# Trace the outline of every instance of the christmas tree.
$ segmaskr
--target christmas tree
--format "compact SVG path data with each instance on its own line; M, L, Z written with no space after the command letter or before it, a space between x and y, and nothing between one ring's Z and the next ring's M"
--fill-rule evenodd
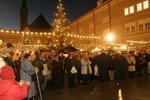
M56 9L55 17L56 17L53 23L53 31L56 35L56 38L55 36L57 43L58 47L60 47L60 48L64 46L66 43L65 42L67 41L67 37L65 36L69 29L68 24L68 19L66 17L66 13L65 13L63 4L61 0L59 0L59 2L57 6L57 11Z

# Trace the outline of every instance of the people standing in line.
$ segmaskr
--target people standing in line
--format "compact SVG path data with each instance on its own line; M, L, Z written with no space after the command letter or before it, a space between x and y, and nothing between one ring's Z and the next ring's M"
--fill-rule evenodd
M35 84L35 80L37 79L33 79L33 77L31 76L35 75L36 71L35 73L35 69L33 65L32 66L32 62L35 60L35 56L34 52L30 52L25 54L23 59L21 63L20 75L20 79L25 81L29 81L30 83L30 88L29 88L27 100L33 100L33 99L36 95ZM34 78L36 78L35 76Z
M15 77L14 72L12 67L11 67L7 64L5 62L3 59L3 58L0 57L0 100L23 100L26 96L27 98L28 90L30 83L26 81L27 82L22 81L22 80L19 82L15 81Z

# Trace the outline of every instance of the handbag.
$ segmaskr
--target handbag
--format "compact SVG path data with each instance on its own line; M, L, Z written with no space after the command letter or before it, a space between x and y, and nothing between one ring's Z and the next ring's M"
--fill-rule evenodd
M71 69L71 73L74 74L78 73L77 72L76 68L75 67L74 65Z

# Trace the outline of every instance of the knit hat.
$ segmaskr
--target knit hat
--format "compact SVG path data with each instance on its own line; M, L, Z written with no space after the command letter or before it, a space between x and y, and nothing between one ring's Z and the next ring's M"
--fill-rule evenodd
M3 80L13 80L14 78L14 73L13 68L6 64L2 59L1 57L0 59L0 78Z

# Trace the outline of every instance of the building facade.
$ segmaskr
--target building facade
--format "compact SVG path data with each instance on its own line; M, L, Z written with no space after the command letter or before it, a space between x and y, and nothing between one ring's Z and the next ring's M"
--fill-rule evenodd
M10 30L1 29L0 32L1 37L0 38L1 38L3 42L11 42L15 44L18 44L24 40L29 41L31 41L27 39L32 39L32 44L41 44L48 45L51 40L48 35L48 32L51 32L52 28L50 24L47 21L42 15L39 15L30 25L28 22L28 8L26 0L23 0L22 4L20 8L20 31ZM31 35L31 38L27 38L30 36L24 37L24 36L28 35L28 32L31 33L31 32L35 34L29 34ZM28 30L27 34L26 35L26 30L24 29L28 28Z
M83 34L89 36L93 36L91 35L97 36L101 36L101 40L99 41L95 40L91 41L85 40L81 41L80 39L76 40L76 42L77 46L82 47L85 45L86 47L89 46L89 47L93 45L100 45L104 39L105 36L110 32L112 32L115 36L116 37L115 42L118 43L125 43L128 41L150 41L150 0L107 0L107 1L102 3L102 2L97 1L97 6L96 8L77 19L73 21L72 22L70 26L72 32L78 34Z

